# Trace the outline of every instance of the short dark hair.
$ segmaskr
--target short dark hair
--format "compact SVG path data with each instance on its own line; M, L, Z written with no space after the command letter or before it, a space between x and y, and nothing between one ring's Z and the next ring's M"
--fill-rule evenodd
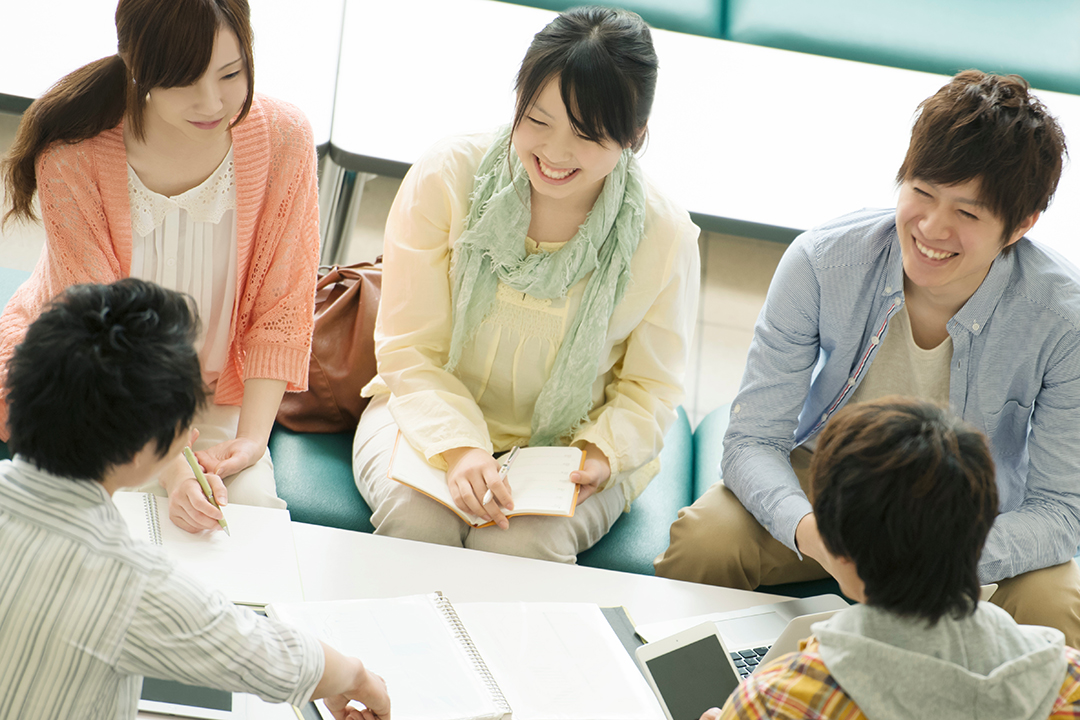
M17 346L6 368L6 397L9 407L10 449L51 474L82 480L102 480L108 468L129 463L151 440L162 458L181 431L187 429L206 398L198 356L192 344L199 326L190 297L132 277L108 285L77 285L68 288L31 324L22 343Z
M897 174L897 183L918 178L936 184L951 185L979 179L982 200L1004 224L1002 242L1006 242L1026 218L1047 208L1056 190L1067 150L1063 131L1044 105L1030 92L1028 82L1018 75L1003 76L968 70L958 74L935 94L920 104L906 156Z
M867 603L903 615L921 618L934 623L947 613L960 618L974 611L979 596L978 559L997 512L998 500L993 460L985 437L971 426L928 402L896 396L847 406L830 420L818 441L810 466L811 499L820 534L829 553L852 560L864 585Z
M658 69L658 62L648 25L635 13L617 8L601 7L580 7L564 11L535 36L521 64L515 86L517 98L513 129L517 127L548 82L557 76L560 80L561 97L574 130L586 139L600 143L610 140L625 148L639 149L644 141L644 129L652 109Z

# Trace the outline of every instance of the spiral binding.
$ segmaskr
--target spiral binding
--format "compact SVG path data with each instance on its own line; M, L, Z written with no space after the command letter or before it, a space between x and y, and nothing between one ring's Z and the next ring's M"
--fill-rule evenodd
M156 496L151 493L144 494L144 501L148 532L151 542L158 545L163 545L162 535L157 505Z
M449 600L439 592L432 594L434 604L444 617L472 664L476 672L490 693L495 706L505 715L510 714L512 710L504 695L477 649L467 631Z

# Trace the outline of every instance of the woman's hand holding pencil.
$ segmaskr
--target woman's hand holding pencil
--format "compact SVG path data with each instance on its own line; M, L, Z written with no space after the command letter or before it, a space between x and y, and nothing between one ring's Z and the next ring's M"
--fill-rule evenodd
M193 467L184 455L180 453L172 465L162 475L160 481L169 496L169 514L172 522L185 531L193 533L209 530L224 529L224 515L220 508L226 506L228 501L228 493L226 487L218 475L211 473L202 473L214 502L212 502L196 477L194 467L202 471L197 461ZM199 432L193 428L189 444L194 444Z

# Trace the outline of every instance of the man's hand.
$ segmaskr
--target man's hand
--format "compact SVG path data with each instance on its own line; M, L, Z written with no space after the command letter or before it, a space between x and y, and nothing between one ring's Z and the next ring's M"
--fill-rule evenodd
M835 556L826 548L818 530L815 516L811 513L801 519L796 530L796 544L800 552L816 560L840 585L842 592L851 599L865 604L865 586L851 558Z
M499 474L499 464L492 455L480 448L463 447L442 452L448 466L446 477L451 496L458 508L489 521L493 521L502 529L508 529L509 521L503 512L514 510L510 485ZM485 506L481 502L490 487L493 494L492 500Z
M360 660L342 655L322 642L325 659L324 673L312 696L312 700L322 698L336 720L390 720L390 702L384 679L369 671ZM352 700L362 703L366 708L362 710L347 705Z
M169 496L169 515L172 522L185 531L195 533L205 530L220 530L219 520L223 514L206 497L191 468L181 452L161 474L159 481ZM228 492L220 476L211 472L205 472L206 478L216 500L221 507L228 504ZM193 444L198 436L198 431L193 428L189 444Z

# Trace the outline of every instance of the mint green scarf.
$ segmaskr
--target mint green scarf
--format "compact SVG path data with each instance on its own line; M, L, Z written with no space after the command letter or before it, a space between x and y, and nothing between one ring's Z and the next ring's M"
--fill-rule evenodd
M482 159L475 178L464 232L454 245L451 265L453 326L447 371L455 370L463 349L492 309L499 281L518 291L540 298L563 298L571 287L591 272L579 309L558 351L550 376L545 382L534 406L530 446L549 446L567 440L592 410L592 393L612 313L628 285L630 261L644 232L645 187L638 164L631 150L625 150L614 170L608 175L597 201L574 237L554 253L527 254L526 239L531 217L528 174L510 145L510 127L502 128Z

